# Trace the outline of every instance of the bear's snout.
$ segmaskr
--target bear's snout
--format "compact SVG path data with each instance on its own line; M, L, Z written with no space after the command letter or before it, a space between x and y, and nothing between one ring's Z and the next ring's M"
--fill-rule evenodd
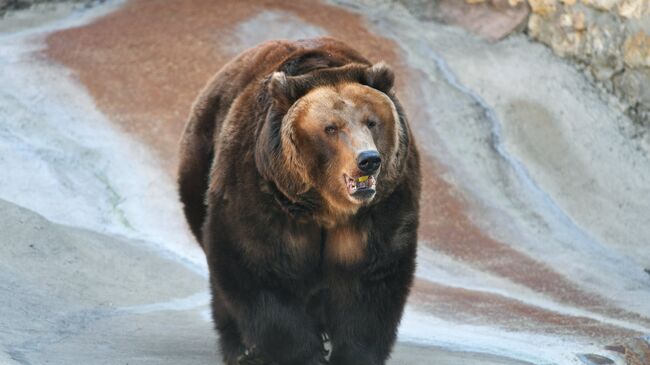
M378 152L374 150L370 150L368 151L364 151L359 154L357 158L357 163L358 167L362 172L367 174L371 174L377 171L381 164L381 158Z

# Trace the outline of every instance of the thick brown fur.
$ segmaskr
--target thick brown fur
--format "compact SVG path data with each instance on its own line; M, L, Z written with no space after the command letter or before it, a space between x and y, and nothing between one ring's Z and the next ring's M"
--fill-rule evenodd
M245 349L253 349L279 365L319 364L322 360L320 334L327 333L332 341L331 363L337 365L384 364L391 350L415 269L420 183L419 161L416 146L403 110L393 90L394 74L385 64L373 65L350 47L329 37L309 40L267 42L245 52L223 67L203 90L194 105L180 145L179 189L188 223L207 255L213 299L213 316L219 335L225 364L232 365ZM376 174L376 195L361 202L348 196L341 172L356 174L357 150L373 148L381 155L381 167ZM331 128L323 132L324 123L332 123Z

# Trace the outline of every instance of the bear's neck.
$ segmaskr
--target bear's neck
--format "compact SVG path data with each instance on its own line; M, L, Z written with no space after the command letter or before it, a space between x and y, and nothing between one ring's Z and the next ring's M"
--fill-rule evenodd
M316 223L327 230L342 225L346 225L353 219L358 209L350 210L333 209L333 207L328 207L324 200L318 192L312 189L298 196L297 199L292 199L281 192L273 182L268 181L268 191L273 197L278 207L286 214L290 216L294 220L306 222L310 221Z
M291 216L292 218L300 220L314 219L315 216L320 204L320 200L317 193L313 192L308 192L299 196L297 200L292 199L281 192L273 182L269 181L267 183L268 191L273 197L278 207L285 213Z

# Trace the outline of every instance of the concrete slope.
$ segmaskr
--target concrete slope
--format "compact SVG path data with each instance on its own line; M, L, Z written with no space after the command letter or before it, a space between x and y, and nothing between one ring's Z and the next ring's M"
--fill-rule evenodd
M60 321L50 321L33 337L1 338L7 358L20 363L41 363L43 358L70 364L80 361L79 349L93 348L130 363L214 363L214 340L206 307L205 262L184 225L172 183L177 142L192 100L209 77L236 53L265 39L310 37L328 33L351 44L375 61L385 60L396 68L398 91L416 131L425 169L418 279L400 330L401 342L393 358L395 364L641 364L650 363L650 276L643 270L650 265L650 251L647 247L650 173L647 147L630 137L630 122L613 102L597 90L573 67L520 35L491 45L457 29L419 21L394 2L339 1L334 3L269 1L251 2L169 0L164 2L137 1L106 4L88 11L76 11L59 21L0 35L0 198L38 213L45 232L67 232L62 245L89 264L86 275L70 276L65 284L46 273L60 275L56 264L37 264L46 257L25 256L22 249L2 247L0 259L18 265L11 275L21 279L6 292L17 293L6 328L20 332L20 322L38 325L16 307L33 294L18 294L24 283L48 281L27 275L24 268L41 266L53 291L57 289ZM82 297L74 293L76 287L107 287L102 275L94 277L95 255L132 264L115 266L139 279ZM27 245L40 239L17 219L4 224ZM52 335L65 326L66 315L78 322L91 323L87 332L77 324L66 339ZM5 202L6 217L35 215ZM119 309L103 306L111 295L125 299ZM157 322L169 324L169 337L158 334ZM99 243L89 252L84 243L95 234ZM167 272L180 272L177 281L167 281ZM142 268L131 259L134 255L145 261Z
M205 317L208 310L209 297L204 278L169 258L164 258L154 249L138 241L132 241L53 223L33 212L0 199L0 228L3 243L0 247L0 297L2 301L0 344L9 364L159 364L163 363L192 364L202 363L203 359L216 357L216 337Z

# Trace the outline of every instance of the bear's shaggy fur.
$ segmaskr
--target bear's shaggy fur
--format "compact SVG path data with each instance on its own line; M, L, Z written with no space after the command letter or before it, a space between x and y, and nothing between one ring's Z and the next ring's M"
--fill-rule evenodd
M188 223L207 255L213 301L213 315L226 365L238 364L237 358L248 349L278 365L323 364L321 334L328 334L332 347L330 362L335 365L383 365L389 355L414 274L417 236L420 178L418 154L408 122L393 90L393 72L383 64L373 65L347 45L328 37L308 40L267 42L241 54L221 69L196 99L181 142L179 189ZM372 150L381 157L381 167L366 181L371 190L356 182L369 178L357 168L361 150Z

